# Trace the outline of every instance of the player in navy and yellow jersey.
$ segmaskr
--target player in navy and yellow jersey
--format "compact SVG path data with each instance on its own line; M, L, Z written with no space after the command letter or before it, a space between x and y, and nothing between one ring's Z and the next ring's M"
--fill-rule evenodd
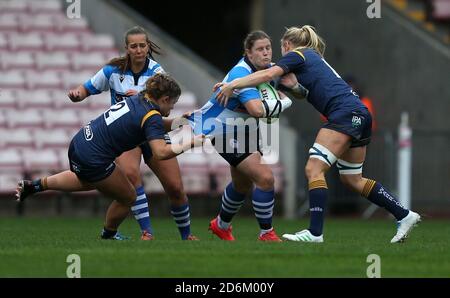
M89 96L109 90L111 95L111 104L113 105L138 93L144 89L147 79L158 73L164 73L163 67L153 59L153 54L159 54L159 47L151 41L147 32L142 27L133 27L125 33L125 42L126 56L114 58L91 78L74 90L70 90L68 96L72 101L77 102L82 100ZM142 183L140 172L141 154L146 163L159 179L172 204L180 206L185 205L188 199L185 194L178 162L176 158L165 160L152 159L152 153L146 144L124 153L117 158L117 162L123 169L127 177L135 187L137 199L132 209L135 218L139 223L142 233L141 240L153 240L153 230L151 224L147 198ZM122 220L113 220L119 213L112 204L108 211L103 236L106 237L105 230L117 230ZM169 135L165 135L166 142L170 143Z
M82 128L72 139L68 152L70 170L32 181L24 180L20 181L17 190L17 199L22 201L31 194L47 190L56 190L70 192L97 189L105 195L114 199L113 204L118 211L116 220L121 220L128 214L136 199L135 190L120 166L116 166L115 159L123 153L145 143L149 145L154 157L159 160L172 158L195 145L201 145L203 136L198 136L183 144L167 144L164 137L165 132L162 116L168 116L180 96L181 91L178 83L166 74L157 74L147 81L145 90L137 95L128 98L118 103ZM197 239L190 233L189 205L187 203L181 206L172 206L172 212L176 213L180 224L185 225L181 231L183 240L193 240ZM111 230L105 230L109 239L115 237L117 231Z
M327 195L327 185L325 179L325 172L337 161L341 181L352 190L357 192L379 206L383 207L395 216L398 222L397 234L391 239L393 243L403 241L416 223L420 221L420 216L416 213L405 208L379 183L373 180L362 177L362 169L366 154L366 148L370 141L371 133L371 117L369 112L352 89L326 61L323 57L325 44L313 27L306 25L300 28L292 27L287 30L281 40L282 58L272 67L233 81L229 83L219 83L215 85L216 89L220 87L217 97L222 103L226 104L234 89L238 89L257 85L281 76L281 85L295 90L298 83L309 90L308 101L329 120L320 130L312 147L309 151L309 159L306 165L305 170L309 185L309 192L311 219L309 228L296 233L282 235L288 240L308 242L323 242L323 217Z
M275 110L279 113L291 106L291 100L287 98L279 100L262 100L258 89L254 87L236 91L226 106L222 106L216 101L214 93L206 104L189 118L195 134L203 133L214 137L213 141L217 152L230 164L231 181L225 189L223 193L220 211L217 217L210 222L210 230L220 238L224 240L234 240L231 224L232 219L243 204L247 194L252 192L252 203L260 228L259 241L281 241L274 230L272 224L273 210L275 202L274 195L274 179L272 169L266 164L262 163L262 153L259 146L259 125L258 118L265 118L272 114ZM270 37L264 31L255 31L248 34L244 42L245 56L228 72L223 81L229 82L235 79L247 76L254 72L271 66L272 48Z

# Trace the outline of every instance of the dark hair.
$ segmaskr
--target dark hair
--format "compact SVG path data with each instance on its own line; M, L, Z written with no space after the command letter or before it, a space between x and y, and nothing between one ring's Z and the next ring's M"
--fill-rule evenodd
M142 91L148 97L152 99L157 100L164 96L168 96L172 99L180 97L181 91L179 84L168 74L157 73L146 81L146 89Z
M245 54L245 50L250 50L253 46L256 41L262 39L268 39L271 43L272 41L271 39L264 31L258 30L257 31L253 31L249 33L246 37L244 41L244 56Z
M124 36L125 44L128 45L128 36L133 35L142 34L146 36L146 41L149 46L149 50L147 54L147 58L153 58L152 53L161 54L159 46L155 43L150 40L149 35L145 29L139 26L135 26L126 31ZM122 73L126 71L129 67L130 63L130 58L128 54L125 56L117 57L110 60L107 64L108 65L116 66L120 69Z

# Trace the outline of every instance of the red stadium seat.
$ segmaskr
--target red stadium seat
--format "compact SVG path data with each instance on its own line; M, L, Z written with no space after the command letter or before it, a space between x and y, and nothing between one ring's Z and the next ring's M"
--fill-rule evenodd
M7 125L7 121L5 116L2 110L0 110L0 128L5 128ZM0 143L1 145L1 141L0 139Z
M22 71L15 70L11 70L9 71L3 71L1 76L0 77L0 87L1 89L5 88L16 89L25 88L26 84L25 77Z
M8 45L8 40L6 34L4 34L0 32L0 49L1 51L5 50L6 52Z
M19 27L21 31L28 32L51 32L55 30L55 22L54 15L50 14L23 14L19 16Z
M74 33L62 33L64 34L58 33L59 34L53 33L49 33L44 35L45 44L48 51L76 51L80 50L80 41L78 35Z
M61 51L57 52L49 52L51 53L42 52L36 53L36 65L37 69L42 70L66 70L71 67L70 66L70 62L69 55L65 52Z
M66 17L68 16L63 15L59 15L56 19L56 29L60 32L64 32L85 33L89 33L91 32L89 28L88 23L85 18L70 19Z
M91 70L89 71L85 71L73 72L67 71L63 72L62 79L64 89L67 90L78 87L81 83L82 84L90 78L95 74L95 71Z
M54 108L59 109L72 109L76 110L85 109L89 109L90 107L88 100L84 100L80 102L75 103L70 100L67 94L68 94L68 88L67 90L63 89L56 89L58 90L53 90L51 98L53 103Z
M107 62L104 54L100 52L86 53L80 52L78 53L73 53L71 59L72 68L77 71L82 70L86 70L90 71L95 72L102 68L106 63Z
M19 21L16 13L3 13L3 10L0 16L0 32L17 32L19 29Z
M61 75L57 72L49 70L45 71L28 70L25 74L26 74L26 79L28 88L33 90L39 88L44 89L57 88L61 88L62 82Z
M0 53L0 68L5 70L12 69L25 69L34 68L35 66L35 60L33 54L30 52L24 52L20 51L18 52L6 52Z
M49 172L47 173L55 172L60 170L59 163L59 159L55 151L50 149L38 150L33 150L27 149L23 151L23 155L24 169L29 172L39 171L42 172Z
M41 111L35 109L31 109L17 110L7 110L6 116L7 122L8 127L13 128L19 128L23 127L30 128L38 128L43 126L44 120Z
M18 0L20 1L0 1L0 11L6 13L26 13L29 7L29 3L30 2L21 0L23 1Z
M41 0L39 1L30 1L29 4L29 11L35 14L38 13L53 13L57 14L62 12L62 2L57 0Z
M8 149L28 148L32 148L33 146L32 134L29 129L22 128L20 129L15 129L13 132L9 129L0 129L1 143L1 147Z
M16 107L17 107L17 99L16 92L15 90L7 89L4 89L0 90L0 108L3 109L8 108L12 109Z
M45 126L48 128L80 128L80 119L77 111L73 110L53 110L49 109L44 111Z
M44 89L39 89L35 90L21 90L17 91L17 105L20 109L35 108L48 108L52 107L53 103L51 96L51 91Z
M40 33L36 32L31 32L29 33L15 33L9 35L9 39L10 43L9 43L11 51L17 51L19 50L24 51L28 50L29 51L38 51L44 49L44 41Z
M115 44L114 40L112 36L108 34L98 34L94 35L92 34L88 34L86 35L82 35L81 40L81 44L84 51L89 52L93 51L94 50L102 50L104 51L111 50L115 48Z
M47 130L41 129L33 131L33 136L35 147L38 149L58 148L67 150L71 139L68 134L66 130L56 128L58 129L45 129Z

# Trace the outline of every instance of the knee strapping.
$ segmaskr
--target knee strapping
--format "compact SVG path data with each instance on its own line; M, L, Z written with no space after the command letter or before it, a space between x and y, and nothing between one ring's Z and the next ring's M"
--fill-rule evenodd
M324 162L330 166L330 167L335 163L337 159L335 155L325 147L315 142L311 149L310 147L309 153L309 157L318 159Z
M339 171L339 174L343 175L356 174L360 174L362 173L363 163L351 163L344 160L338 159L337 164L338 165L336 165Z

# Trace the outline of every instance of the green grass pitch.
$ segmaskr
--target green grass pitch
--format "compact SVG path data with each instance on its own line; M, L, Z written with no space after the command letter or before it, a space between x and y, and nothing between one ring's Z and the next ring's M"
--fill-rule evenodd
M389 244L396 227L391 220L327 219L325 224L325 244L303 244L291 242L275 243L263 243L256 241L258 227L255 218L243 218L238 216L233 223L236 242L222 242L207 231L208 219L193 217L192 230L202 241L181 241L174 223L170 218L153 218L157 239L153 241L140 241L137 225L131 217L122 224L121 232L133 238L127 241L107 241L98 239L102 218L0 218L0 277L65 277L68 264L65 260L69 254L78 254L81 259L81 277L172 277L176 278L197 277L281 278L288 277L366 277L368 254L378 254L381 260L381 277L450 277L450 247L449 242L450 228L449 221L425 220L412 233L405 244ZM307 226L307 221L288 221L275 218L274 224L278 233L293 232Z

